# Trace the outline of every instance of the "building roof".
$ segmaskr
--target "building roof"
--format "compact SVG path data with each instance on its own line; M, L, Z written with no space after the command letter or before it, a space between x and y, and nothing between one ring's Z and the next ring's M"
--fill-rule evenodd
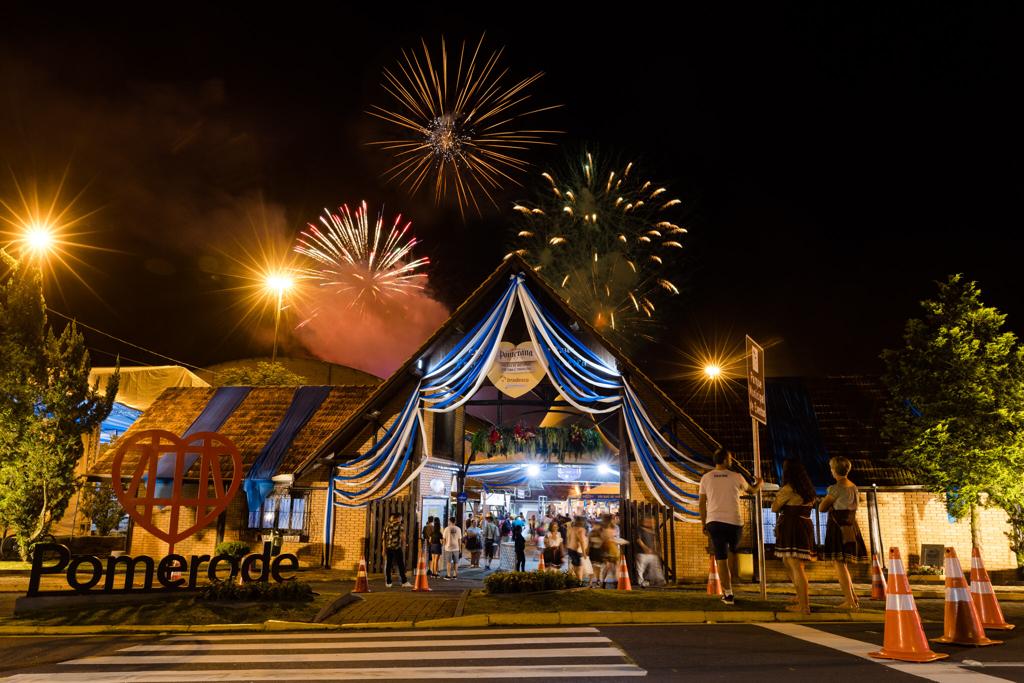
M325 442L319 451L310 454L306 462L299 467L300 471L311 465L318 459L332 454L342 456L344 447L356 442L358 435L367 429L367 422L354 416L382 406L416 378L416 362L433 354L447 351L464 326L472 327L493 302L495 297L507 283L510 276L520 272L529 283L534 293L562 313L580 329L583 337L592 339L614 358L621 372L633 382L634 387L652 414L659 415L665 423L671 423L675 437L702 451L711 452L719 446L714 438L686 413L633 363L629 357L594 328L552 289L520 256L513 254L502 262L495 271L460 304L432 336L426 340L416 352L369 396L364 405Z
M904 486L917 484L909 472L892 461L890 447L882 435L882 412L886 397L885 389L878 378L866 376L834 376L803 378L767 378L768 426L760 428L762 471L767 481L778 483L783 460L793 457L800 458L817 486L822 487L832 483L827 464L829 458L840 455L849 458L853 464L852 480L859 485ZM708 393L696 382L688 380L669 380L658 383L750 470L753 464L751 420L748 410L745 381L734 382L716 393Z
M239 449L246 472L275 432L292 402L296 387L254 387L217 431L232 440ZM278 473L293 473L297 465L318 449L322 442L356 411L372 390L373 386L331 386L328 395L293 439L278 469ZM215 392L215 388L170 388L163 392L121 438L149 429L163 429L179 435L185 433L207 405ZM116 441L111 448L107 449L89 471L89 477L110 477L113 457L116 450ZM133 464L128 456L125 465Z

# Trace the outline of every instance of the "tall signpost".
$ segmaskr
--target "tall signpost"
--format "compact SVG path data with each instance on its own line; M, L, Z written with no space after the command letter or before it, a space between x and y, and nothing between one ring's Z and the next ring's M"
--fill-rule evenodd
M749 410L752 426L754 480L761 478L761 462L759 438L759 424L767 425L765 385L765 364L764 349L749 336L746 337L747 381ZM762 601L766 598L766 572L765 565L762 491L759 487L755 495L755 523L759 582Z

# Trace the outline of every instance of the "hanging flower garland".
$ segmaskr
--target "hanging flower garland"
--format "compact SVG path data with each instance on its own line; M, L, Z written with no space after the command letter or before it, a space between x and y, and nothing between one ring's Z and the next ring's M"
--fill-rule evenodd
M539 456L547 460L554 458L558 463L563 463L567 457L577 459L584 454L597 452L603 449L603 444L597 429L575 424L568 427L533 427L518 423L511 427L491 427L477 431L472 436L471 443L473 453L489 456L517 454L515 455Z

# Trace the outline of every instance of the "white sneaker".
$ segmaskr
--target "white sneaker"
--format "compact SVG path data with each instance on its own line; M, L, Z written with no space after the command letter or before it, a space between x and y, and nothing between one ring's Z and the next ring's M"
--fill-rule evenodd
M402 587L412 588L414 586L409 582L407 581L402 584Z
M386 588L390 588L392 587L392 583L386 583Z

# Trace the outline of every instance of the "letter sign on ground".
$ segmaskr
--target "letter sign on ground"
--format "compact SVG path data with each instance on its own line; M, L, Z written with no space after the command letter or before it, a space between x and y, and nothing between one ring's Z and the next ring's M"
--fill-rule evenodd
M746 336L747 379L749 408L750 416L765 426L767 421L765 390L765 359L763 347L756 343L750 336Z

